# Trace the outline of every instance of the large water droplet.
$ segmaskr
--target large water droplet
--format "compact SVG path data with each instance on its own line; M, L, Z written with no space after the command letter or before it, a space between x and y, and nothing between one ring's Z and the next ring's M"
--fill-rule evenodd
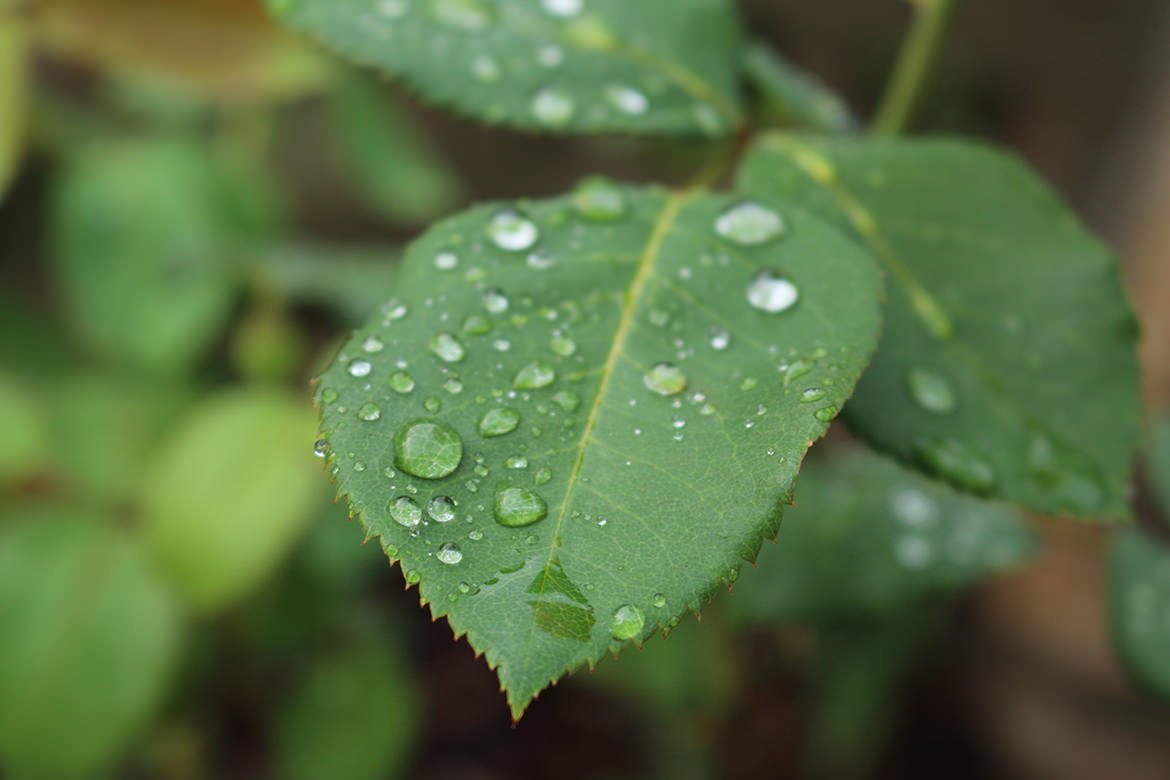
M381 416L381 411L378 405L372 402L366 402L358 409L357 414L358 418L364 421L371 422L379 420Z
M780 313L792 308L798 300L799 294L797 287L784 275L766 268L755 275L747 287L747 299L754 308L771 313Z
M748 201L736 205L728 209L719 216L715 223L715 230L721 236L738 244L752 246L763 244L775 239L785 230L785 223L778 213L757 203Z
M572 117L574 110L574 104L571 98L565 93L555 88L547 87L538 91L532 99L531 110L536 119L544 125L554 127L560 127L566 124Z
M512 432L518 427L521 418L519 413L514 409L506 407L489 409L481 418L478 425L478 430L483 437L496 437Z
M664 396L677 394L685 389L687 380L683 372L678 367L668 363L658 363L649 370L643 377L645 387L653 392Z
M539 389L552 384L556 379L556 371L549 363L542 361L534 361L523 366L516 374L512 386L517 389Z
M372 365L369 361L362 359L355 359L348 364L347 371L351 376L358 378L363 378L369 375L372 370Z
M539 231L535 223L517 211L505 210L495 215L487 227L487 233L490 240L499 248L506 251L523 251L533 246L539 237Z
M584 5L584 0L541 0L541 4L543 8L548 14L561 18L572 18L578 15L582 12Z
M440 495L431 499L427 506L428 515L437 522L444 523L451 521L455 517L456 509L456 502L451 498L444 495Z
M466 356L466 349L458 337L451 333L441 332L432 337L428 345L430 350L441 360L449 363L462 361Z
M601 222L618 220L625 215L627 208L625 196L620 188L610 180L600 177L591 177L580 182L575 189L571 201L579 215L588 221Z
M610 85L605 90L605 97L613 106L623 113L636 116L645 114L649 107L649 101L643 93L633 88L621 85Z
M922 369L912 369L907 376L907 384L913 399L921 408L934 414L948 414L954 411L957 405L957 399L953 386L945 377L933 371Z
M402 526L413 529L419 525L422 517L422 512L416 501L408 496L399 496L390 503L390 513L392 518Z
M632 605L627 604L617 608L613 614L611 621L611 633L614 639L622 641L632 639L640 634L644 626L644 616L640 609Z
M441 562L448 565L454 565L460 563L463 557L463 554L458 546L452 542L447 542L442 544L436 554L436 558Z
M543 498L534 492L523 487L501 483L497 487L494 499L493 510L496 521L502 525L510 527L520 527L530 525L543 519L547 513L547 506Z
M939 475L973 492L986 492L994 486L996 478L993 466L967 445L956 439L933 439L918 443L917 452L920 460L929 468Z
M455 470L461 461L463 452L463 442L454 429L442 422L426 420L416 420L403 426L395 436L395 463L399 469L417 477L428 479L437 479L447 476Z

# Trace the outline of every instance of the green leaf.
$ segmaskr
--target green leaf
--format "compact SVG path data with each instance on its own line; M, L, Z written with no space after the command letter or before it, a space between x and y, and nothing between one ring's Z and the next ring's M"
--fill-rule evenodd
M72 160L59 186L55 207L56 273L76 335L102 356L165 373L176 373L189 367L217 337L221 325L229 313L237 283L233 222L218 198L218 181L212 160L195 144L176 140L139 141L90 145Z
M34 476L47 469L51 461L51 440L49 432L49 412L41 398L26 383L0 369L0 430L5 431L0 438L0 489Z
M54 777L97 776L129 743L161 700L177 659L181 628L176 610L162 586L154 578L141 550L127 534L108 526L83 508L39 508L17 510L0 523L0 682L0 764L12 777Z
M742 59L744 75L756 92L757 110L765 121L828 133L848 133L856 130L858 125L844 100L815 76L795 66L764 44L756 43L745 48Z
M269 5L292 26L304 30L341 55L401 78L428 100L470 117L520 128L562 132L617 132L715 136L727 135L741 120L737 94L739 30L734 8L727 0L677 0L667 5L604 0L269 0Z
M1032 556L1035 545L1030 530L1014 511L970 497L901 467L889 460L862 450L849 450L826 457L811 457L802 468L796 498L798 509L788 511L776 546L762 553L757 571L749 572L738 581L728 606L740 619L755 622L797 621L836 616L891 614L929 596L956 591L998 570L1018 565Z
M985 147L952 141L878 141L816 140L773 134L763 139L741 167L738 183L749 192L790 198L848 230L882 262L890 279L888 320L881 349L846 410L849 423L879 448L974 492L992 494L1044 512L1116 516L1127 515L1125 495L1138 431L1139 408L1134 316L1123 291L1114 254L1083 230L1056 197L1014 159Z
M277 717L275 733L276 761L280 778L312 780L325 777L367 780L399 776L418 733L422 710L410 669L390 645L374 636L369 636L316 662Z
M571 669L667 627L687 609L695 609L776 531L804 452L844 402L873 350L879 321L880 278L868 257L827 226L795 209L771 210L727 194L669 193L590 180L573 195L539 202L476 208L438 224L407 249L393 299L342 350L318 389L334 478L371 535L378 535L391 558L401 560L409 583L421 581L421 596L497 668L516 716L544 686Z
M363 321L389 297L399 250L390 248L289 245L273 247L259 256L256 270L260 286L283 297L325 306L338 312L354 325Z
M1131 676L1149 690L1170 700L1170 620L1166 607L1170 600L1170 546L1162 539L1136 528L1126 528L1114 533L1109 558L1109 599L1111 631L1115 651Z
M23 23L8 17L18 12L0 7L0 198L2 198L15 174L23 153L26 116L26 96L28 84L29 59L27 41L27 32Z
M366 78L351 75L332 92L329 104L334 132L339 144L346 171L367 205L392 220L409 224L425 223L451 211L464 197L463 186L457 174L411 120L404 107Z
M1148 469L1152 488L1158 498L1163 518L1170 523L1170 417L1161 417L1155 421L1150 434L1150 446Z
M285 394L257 390L227 392L193 409L142 476L141 497L143 528L150 550L186 601L199 612L215 612L248 593L274 570L297 539L313 509L317 488L310 449L312 438L312 414Z

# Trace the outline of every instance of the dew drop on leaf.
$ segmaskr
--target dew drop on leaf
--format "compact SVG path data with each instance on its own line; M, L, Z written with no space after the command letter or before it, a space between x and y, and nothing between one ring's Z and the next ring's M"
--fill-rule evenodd
M552 384L556 379L556 371L549 363L542 361L534 361L520 368L513 381L513 387L517 389L539 389Z
M430 0L431 9L435 18L440 22L466 30L480 30L487 26L491 19L490 11L484 0Z
M368 353L375 354L382 351L384 344L380 339L375 336L371 335L364 340L362 346L363 350Z
M413 529L419 525L422 517L421 509L415 500L409 496L399 496L390 503L390 516L398 523L406 528Z
M611 618L611 633L614 639L624 641L638 636L644 627L644 616L640 609L629 604L618 607Z
M433 261L436 268L440 270L450 270L455 268L458 264L458 258L453 252L441 252L436 254Z
M519 413L514 409L507 407L492 408L482 416L478 424L478 430L483 437L496 437L512 432L518 427L521 418Z
M497 486L493 504L493 512L496 522L506 527L521 527L533 524L543 519L547 513L547 504L537 493L520 486L501 483Z
M350 375L356 378L363 378L369 375L372 369L372 365L369 361L362 359L355 359L348 364L347 371Z
M553 473L549 467L541 467L534 473L534 483L538 486L543 485L550 481Z
M497 314L505 312L508 308L510 303L508 298L498 289L491 289L483 293L482 300L484 306L490 313Z
M371 422L379 420L381 416L381 411L379 406L372 402L366 402L357 411L358 418L367 422Z
M426 411L433 414L437 413L441 410L442 404L440 399L433 396L429 396L424 401L423 406Z
M462 361L466 356L466 349L460 340L453 334L446 332L441 332L432 337L428 345L430 350L441 360L449 363Z
M770 313L778 313L786 311L794 306L798 299L799 295L797 287L784 275L771 270L765 269L756 274L748 285L746 291L748 303L755 308Z
M957 399L953 386L945 377L933 371L925 369L912 369L907 376L907 383L911 396L917 405L928 412L941 415L948 414L954 411L957 405Z
M463 442L454 429L444 423L430 420L417 420L403 425L394 438L395 454L395 463L399 469L413 476L428 479L436 479L444 477L455 471L461 461L463 452Z
M627 208L625 196L620 189L607 179L599 177L592 177L584 180L577 185L572 196L572 203L578 214L585 220L595 222L605 222L619 220L625 215Z
M652 605L657 608L663 608L666 604L666 598L664 594L660 593L655 593L652 599Z
M837 406L831 404L818 409L813 414L814 418L822 422L829 422L833 420L839 411Z
M563 357L571 357L577 350L577 345L574 340L563 335L559 334L553 336L550 342L550 348L554 353Z
M475 78L483 82L494 82L500 77L500 69L498 63L491 57L484 55L478 55L472 62L472 73Z
M542 8L549 14L559 18L572 18L577 16L582 12L584 5L584 0L541 0Z
M377 8L380 15L387 19L396 20L405 16L409 10L409 5L408 0L381 0L378 4Z
M555 393L552 399L561 409L567 412L574 412L579 406L580 402L580 398L575 392L568 390L565 390Z
M324 388L321 393L321 400L325 403L332 403L338 400L339 395L336 390L329 388Z
M713 349L721 351L727 348L730 343L730 334L725 328L715 327L709 333L709 343Z
M531 109L534 117L541 123L550 127L560 127L564 125L571 119L574 112L574 104L571 98L565 93L555 88L547 87L537 91L532 100Z
M646 388L657 394L665 396L677 394L686 388L687 379L682 370L672 364L666 363L658 363L649 370L643 377L643 382Z
M641 92L631 87L620 85L610 85L605 90L605 97L616 109L628 115L637 116L645 114L649 107L649 99Z
M328 442L324 439L320 439L315 442L313 449L314 455L319 458L323 458L328 454L329 448Z
M715 230L720 236L740 245L753 246L764 244L780 236L785 230L785 223L778 213L757 203L748 201L733 206L725 211L716 219Z
M504 462L505 467L515 469L525 469L528 465L528 461L526 457L519 455L512 455L506 459L505 464Z
M812 403L823 399L826 395L826 392L823 388L815 387L807 389L801 393L800 399L800 403Z
M431 499L427 506L427 512L430 518L440 523L445 523L450 521L455 518L456 502L451 498L444 495L440 495Z
M528 218L514 210L505 210L495 215L487 227L487 234L492 243L500 249L506 251L522 251L531 248L536 242L539 236L539 231L536 225Z
M940 476L974 492L986 492L994 486L996 478L992 465L964 443L954 439L933 439L919 442L916 449L919 458L923 464Z
M463 332L472 335L482 335L491 331L493 327L492 322L482 315L473 314L466 317L462 325Z
M436 558L441 562L447 565L454 565L460 563L463 557L463 553L457 545L452 542L447 542L442 544L436 554Z

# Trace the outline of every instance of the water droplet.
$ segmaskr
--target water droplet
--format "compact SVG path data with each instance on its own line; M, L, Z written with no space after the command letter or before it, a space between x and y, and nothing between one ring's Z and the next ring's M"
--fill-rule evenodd
M531 248L536 242L539 237L539 231L535 223L519 212L512 210L506 210L496 214L488 225L487 232L489 239L499 248L506 251L522 251Z
M509 306L509 299L498 289L491 289L483 293L481 299L485 307L490 313L497 314L501 313L507 310Z
M444 477L455 471L461 461L463 452L463 442L454 429L444 423L426 420L416 420L402 427L395 436L395 463L399 469L413 476L428 479L436 479Z
M513 387L517 389L539 389L552 384L556 379L556 371L549 363L542 361L534 361L523 366L517 373L513 381Z
M502 525L510 527L520 527L530 525L543 519L547 513L547 506L543 498L534 492L521 486L499 483L494 498L493 510L496 521Z
M549 14L557 17L566 19L576 17L582 12L584 4L584 0L541 0L541 4L544 10Z
M938 520L939 510L937 503L929 496L915 487L907 485L895 488L890 494L889 503L890 510L896 518L906 525L918 528L923 528L934 524Z
M726 349L730 343L730 334L725 328L715 327L709 333L709 342L712 348L720 351Z
M451 521L455 517L456 503L454 499L444 495L433 497L427 507L428 515L437 522L444 523Z
M653 392L664 396L677 394L685 389L687 380L680 368L668 363L658 363L648 372L644 375L643 380L645 387Z
M441 360L449 363L462 361L466 355L466 350L463 344L453 333L441 332L432 337L428 345L430 350Z
M358 378L362 378L367 376L371 373L372 365L369 361L361 359L355 359L348 364L347 371L351 376Z
M371 422L379 420L381 416L381 411L378 405L372 402L365 402L357 411L358 418L364 421Z
M422 512L416 501L408 496L399 496L390 503L390 516L398 523L406 528L413 529L419 525L422 517Z
M546 484L552 478L552 470L548 467L541 467L534 473L534 483L538 486Z
M315 442L313 450L314 455L319 458L324 458L328 453L329 449L329 445L327 441L323 439L320 439Z
M374 354L382 351L384 347L384 343L375 336L371 335L365 339L362 345L363 350L369 353Z
M513 455L505 460L504 467L515 469L524 469L528 467L528 461L526 457L519 455Z
M452 376L444 382L444 389L451 394L455 395L461 393L464 386L461 380Z
M521 416L516 410L506 407L497 407L489 410L482 416L478 424L478 430L483 437L496 437L512 432L519 426Z
M669 314L663 310L657 309L651 309L648 313L648 319L651 324L660 327L664 327L669 324Z
M433 261L436 268L440 270L450 270L455 268L458 264L458 258L453 252L441 252L436 254Z
M531 110L536 119L544 125L554 127L560 127L566 124L572 117L574 110L574 104L571 98L565 93L556 88L546 87L538 91L532 99Z
M649 108L649 101L644 93L630 87L616 84L606 87L605 96L609 103L623 113L634 116L639 116L645 114Z
M747 201L731 207L721 214L715 222L715 230L721 236L741 245L755 246L766 243L778 237L785 229L784 221L778 213L755 202Z
M824 389L815 387L807 389L801 393L800 399L800 403L812 403L823 399L827 394Z
M663 608L666 604L666 598L664 594L660 593L655 593L652 598L652 605L657 608Z
M337 401L339 397L337 391L331 388L324 388L321 393L321 400L327 404Z
M546 270L557 263L554 257L537 253L531 253L526 259L526 264L530 267L536 270Z
M627 604L617 608L613 614L611 621L611 633L614 639L622 641L628 640L639 635L644 627L644 615L637 607Z
M384 305L382 309L388 320L395 321L399 320L406 316L408 312L408 308L395 300L391 300Z
M986 492L994 486L996 478L993 466L967 445L956 439L933 439L919 443L916 449L920 460L929 468L939 475L973 492Z
M606 222L620 219L625 215L627 208L626 199L621 189L611 181L602 177L590 177L580 182L575 189L571 200L578 214L586 220L596 222Z
M580 402L580 398L575 392L567 390L557 392L552 399L562 410L570 413L574 412L579 406Z
M822 422L829 422L833 420L839 411L837 406L831 404L816 410L813 414L814 418Z
M788 386L794 380L809 373L812 369L814 365L813 361L806 359L798 359L793 361L783 369L784 373L784 386Z
M922 369L912 369L907 376L907 384L913 400L923 409L931 413L940 415L952 413L957 405L957 399L953 386L945 377L933 371Z
M770 313L778 313L786 311L794 306L800 296L796 287L784 274L765 269L755 275L747 287L747 299L752 307Z
M500 77L500 69L498 63L491 57L484 55L477 55L472 62L472 73L475 78L484 82L494 82Z
M470 335L482 335L491 331L493 327L492 322L482 315L473 314L466 317L462 325L462 331Z
M436 558L441 562L447 565L454 565L460 563L463 557L463 554L458 546L450 541L442 544L436 554Z
M490 9L482 0L431 0L431 9L436 19L443 23L466 30L480 30L487 26L491 19Z
M758 379L749 376L744 378L740 384L740 389L743 391L750 391L754 389L758 386Z
M442 404L440 399L433 396L429 396L424 401L423 405L425 410L430 413L434 414L440 411Z
M381 0L378 5L378 12L387 19L396 20L405 16L409 10L409 3L405 0Z
M571 357L577 350L577 343L572 339L560 334L555 334L550 342L550 348L554 353L563 357Z

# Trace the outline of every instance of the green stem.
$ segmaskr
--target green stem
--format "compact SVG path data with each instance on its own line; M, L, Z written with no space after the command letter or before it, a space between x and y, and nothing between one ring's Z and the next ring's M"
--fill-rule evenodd
M916 18L902 45L898 60L890 78L871 127L871 133L884 136L895 136L901 133L910 121L936 58L958 0L912 0L916 8Z

